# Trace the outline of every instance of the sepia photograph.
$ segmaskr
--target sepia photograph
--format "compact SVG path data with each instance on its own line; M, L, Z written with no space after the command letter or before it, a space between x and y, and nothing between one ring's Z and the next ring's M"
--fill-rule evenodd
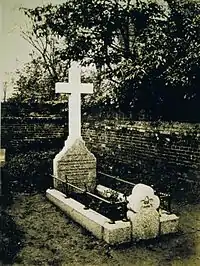
M0 219L0 265L105 266L200 266L200 0L0 0L0 98L1 102L0 197L1 212Z

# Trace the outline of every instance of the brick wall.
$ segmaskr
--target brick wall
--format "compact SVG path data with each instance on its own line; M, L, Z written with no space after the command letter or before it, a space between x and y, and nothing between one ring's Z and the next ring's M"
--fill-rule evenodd
M136 182L142 182L154 184L161 183L165 186L168 182L175 183L179 180L200 181L200 124L170 123L164 123L160 124L144 122L136 122L113 120L98 121L94 118L83 122L82 133L84 139L89 149L96 155L98 162L98 169L117 175L124 176ZM8 149L16 151L24 148L24 144L28 143L27 149L30 148L30 142L33 143L33 147L42 148L38 141L43 140L48 141L46 148L56 147L57 150L61 149L66 138L67 134L67 130L66 119L49 117L35 118L2 118L2 147Z
M96 122L92 121L85 123L82 131L88 147L96 155L101 166L101 170L129 177L137 182L141 182L144 178L146 183L155 183L163 178L163 187L166 182L177 183L177 180L200 181L200 124L172 123L174 124L164 123L160 124L144 122L116 121L115 120Z
M37 145L38 143L47 142L51 145L55 145L59 141L63 142L67 134L66 119L57 117L2 117L1 122L1 146L6 149L13 150L18 149L16 150L22 149L27 144L30 148L30 144Z

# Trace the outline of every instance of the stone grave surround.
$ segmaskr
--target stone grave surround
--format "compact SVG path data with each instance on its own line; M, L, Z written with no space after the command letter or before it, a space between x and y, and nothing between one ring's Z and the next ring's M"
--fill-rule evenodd
M86 189L90 192L93 192L96 186L96 159L94 155L87 149L81 135L81 93L88 94L93 93L93 84L81 83L81 69L78 63L72 62L71 66L69 70L69 83L64 83L60 82L56 83L56 93L65 93L69 94L68 105L68 116L69 134L64 146L60 153L56 155L53 161L53 173L56 178L54 178L54 188L59 188L59 183L58 178L64 182L68 182L82 189Z
M127 199L127 221L116 221L115 224L110 224L110 219L90 209L86 211L82 204L71 198L66 198L66 195L59 191L59 179L65 183L68 182L82 189L86 189L90 192L94 192L94 190L100 186L96 184L96 158L87 148L81 136L81 93L93 93L93 88L92 84L81 84L80 79L80 66L76 63L72 63L69 72L69 83L56 83L56 93L69 93L69 135L62 150L56 155L53 161L54 185L54 189L48 189L46 193L47 197L70 217L95 235L98 239L103 239L108 243L112 244L130 242L133 240L147 239L154 238L160 235L176 232L179 219L176 215L158 211L160 204L159 198L155 195L152 188L143 184L138 184L133 187L132 194ZM108 187L103 192L101 187L102 195L109 194ZM118 200L124 200L123 195L119 194Z
M128 202L127 220L119 220L112 223L109 218L104 216L97 212L89 208L85 209L84 205L73 199L68 197L59 191L54 189L48 189L46 193L48 199L61 209L67 215L98 238L110 244L119 244L133 242L141 240L150 239L163 235L177 232L178 228L179 218L174 214L170 214L164 211L158 210L160 203L159 198L154 193L151 187L149 187L143 184L137 184L133 189L131 195L127 198ZM99 186L98 184L97 189L103 194L109 196L109 192L107 187ZM124 200L119 192L119 199ZM116 191L111 190L110 195L111 193Z

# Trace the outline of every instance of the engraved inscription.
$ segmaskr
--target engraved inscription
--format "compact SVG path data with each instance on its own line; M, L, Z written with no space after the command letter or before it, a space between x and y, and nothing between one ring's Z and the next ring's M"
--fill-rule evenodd
M85 146L83 141L79 141L68 150L66 152L63 156L57 163L58 174L58 178L66 182L66 181L82 189L88 188L87 189L87 190L93 192L96 186L96 159L93 154L89 152L87 148Z

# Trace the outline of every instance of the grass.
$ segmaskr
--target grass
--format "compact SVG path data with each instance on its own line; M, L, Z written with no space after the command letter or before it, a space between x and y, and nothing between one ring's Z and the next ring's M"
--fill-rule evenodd
M200 205L175 205L176 211L181 217L181 233L173 236L167 236L154 240L126 245L116 246L110 246L98 240L80 226L69 219L54 206L41 194L29 195L23 195L21 194L13 198L13 203L8 207L4 209L2 217L3 233L2 249L1 254L3 265L89 265L93 266L104 265L134 265L138 266L145 265L159 266L172 265L200 265L200 230L200 213Z

